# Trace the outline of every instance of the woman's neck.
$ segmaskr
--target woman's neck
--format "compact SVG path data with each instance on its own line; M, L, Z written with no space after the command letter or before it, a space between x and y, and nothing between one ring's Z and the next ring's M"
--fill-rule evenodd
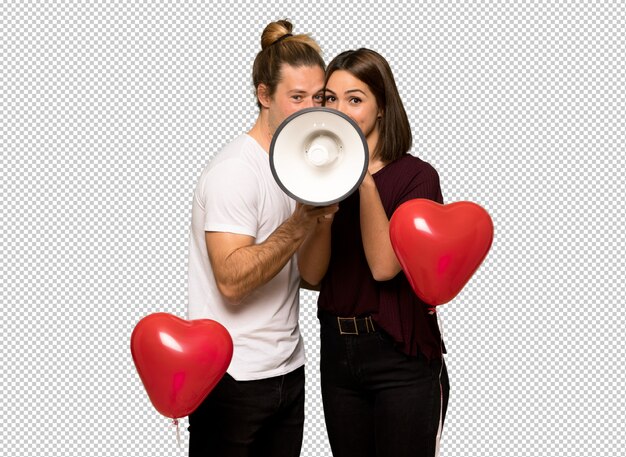
M369 158L368 169L369 173L372 175L379 171L387 165L388 164L380 159L381 158L376 157L371 157Z

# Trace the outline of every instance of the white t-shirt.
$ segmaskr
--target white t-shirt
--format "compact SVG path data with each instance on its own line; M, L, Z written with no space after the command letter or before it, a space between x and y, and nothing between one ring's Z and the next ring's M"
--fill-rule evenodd
M189 279L188 287L189 297L188 318L193 319L209 318L223 324L231 335L234 343L234 354L227 372L237 380L256 380L286 374L304 365L304 350L298 322L299 308L299 275L295 258L291 259L274 278L254 291L238 305L229 304L219 293L209 261L205 240L205 231L226 232L254 236L256 245L262 243L293 213L296 204L279 188L271 172L268 153L249 135L243 134L222 149L204 170L196 186L193 199L188 271Z

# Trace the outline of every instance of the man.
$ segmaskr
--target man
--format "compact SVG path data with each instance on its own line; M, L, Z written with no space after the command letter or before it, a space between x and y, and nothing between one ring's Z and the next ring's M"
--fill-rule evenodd
M289 115L301 109L321 104L323 96L324 64L317 44L307 35L291 35L292 25L285 20L268 24L262 35L262 49L254 61L253 78L260 113L252 129L226 146L202 173L194 193L189 261L189 319L206 318L217 320L228 329L234 341L233 358L227 373L199 408L190 415L190 456L299 456L302 442L304 415L304 350L298 324L299 298L299 275L293 255L320 218L334 213L338 206L319 208L296 204L281 191L270 172L268 152L272 136L279 124Z

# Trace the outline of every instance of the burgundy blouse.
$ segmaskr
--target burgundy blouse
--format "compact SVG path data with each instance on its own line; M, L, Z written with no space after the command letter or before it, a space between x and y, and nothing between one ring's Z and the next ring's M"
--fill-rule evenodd
M339 203L339 210L335 215L331 229L331 255L329 267L322 281L318 302L319 309L337 316L347 317L371 315L373 320L396 341L399 350L413 356L420 352L429 359L440 358L445 351L439 330L435 310L418 298L413 291L406 277L402 271L389 281L375 281L367 263L362 242L360 226L360 209L359 190ZM383 168L373 175L384 208L389 219L400 204L415 198L426 198L443 204L438 174L431 165L412 155L407 154Z

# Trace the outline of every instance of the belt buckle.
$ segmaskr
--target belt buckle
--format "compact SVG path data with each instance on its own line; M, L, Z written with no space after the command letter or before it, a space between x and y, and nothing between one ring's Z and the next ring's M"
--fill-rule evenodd
M341 336L342 335L357 335L359 334L358 329L356 322L356 317L352 317L348 318L337 317L337 321ZM352 321L354 326L354 332L344 332L343 329L342 324L342 320Z

